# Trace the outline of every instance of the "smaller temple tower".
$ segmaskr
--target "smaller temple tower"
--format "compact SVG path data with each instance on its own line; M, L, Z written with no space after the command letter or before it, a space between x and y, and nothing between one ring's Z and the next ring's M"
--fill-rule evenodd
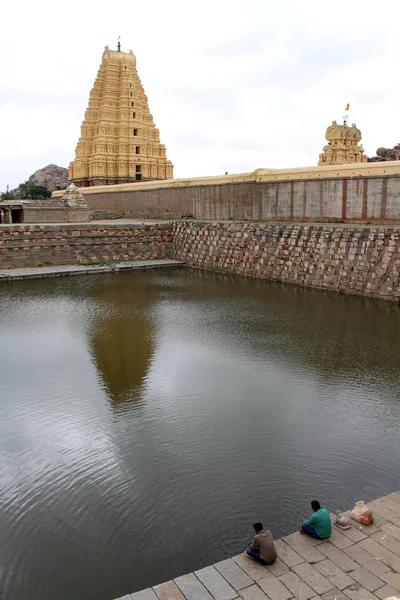
M363 148L359 143L361 140L361 132L354 123L350 128L344 120L344 125L338 125L336 121L333 121L331 126L327 128L325 136L328 144L323 147L323 151L319 156L318 166L355 163L364 163L368 160Z

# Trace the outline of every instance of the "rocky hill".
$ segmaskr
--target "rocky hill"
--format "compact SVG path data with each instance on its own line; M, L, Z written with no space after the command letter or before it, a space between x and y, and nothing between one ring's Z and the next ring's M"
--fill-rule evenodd
M59 186L63 188L67 187L68 175L68 169L52 164L47 165L47 166L37 170L34 174L29 177L29 180L37 185L43 186L47 187L50 191L53 191Z

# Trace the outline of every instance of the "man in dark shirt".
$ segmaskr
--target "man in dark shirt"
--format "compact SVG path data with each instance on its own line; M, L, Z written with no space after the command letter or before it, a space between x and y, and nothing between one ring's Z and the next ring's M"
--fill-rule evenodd
M246 552L247 555L252 558L263 564L272 564L277 559L277 554L272 534L269 530L264 530L262 523L258 522L253 525L256 534L252 542Z

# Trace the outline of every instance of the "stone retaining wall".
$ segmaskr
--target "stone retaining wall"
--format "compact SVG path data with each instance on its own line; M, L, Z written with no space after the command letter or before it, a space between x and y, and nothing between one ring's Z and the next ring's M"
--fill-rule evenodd
M112 223L105 225L96 224L20 225L0 226L0 269L54 265L102 263L122 261L174 258L198 267L221 270L242 275L283 281L345 293L358 294L400 302L400 227L392 227L284 224L178 221L171 223L149 225Z
M392 300L400 302L400 228L380 227L361 227L324 225L228 223L175 222L173 232L173 257L198 267L224 270L237 274L283 281L311 287Z
M164 258L168 258L170 254L172 238L172 227L170 223L151 225L134 225L116 224L98 225L94 224L68 225L22 225L0 226L0 268L5 269L53 265L78 264L131 260L146 260Z

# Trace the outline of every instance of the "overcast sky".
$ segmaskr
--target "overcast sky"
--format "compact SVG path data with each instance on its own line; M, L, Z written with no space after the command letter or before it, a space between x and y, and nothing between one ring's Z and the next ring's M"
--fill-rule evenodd
M116 47L118 34L122 39L122 51L132 49L137 58L137 68L149 100L150 109L174 167L175 178L251 171L260 167L272 168L316 165L324 140L325 129L335 119L341 122L347 102L351 103L349 123L354 122L362 129L364 150L371 156L379 146L391 147L400 141L399 0L335 0L200 0L121 0L114 2L74 0L62 4L46 0L1 3L0 16L2 25L0 75L0 191L24 181L37 169L51 162L66 167L73 157L90 91L99 67L104 46Z

